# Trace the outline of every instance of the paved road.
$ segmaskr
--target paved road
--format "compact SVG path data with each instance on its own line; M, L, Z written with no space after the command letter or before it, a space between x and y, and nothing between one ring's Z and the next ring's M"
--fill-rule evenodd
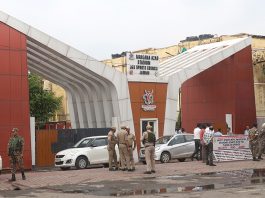
M107 168L101 168L81 170L59 171L58 170L36 171L27 172L27 181L22 181L18 173L16 182L11 183L7 181L10 176L9 174L0 175L0 197L30 197L28 196L43 197L77 197L111 197L116 196L151 197L155 196L162 197L208 197L213 196L218 197L224 194L228 197L242 197L246 196L259 197L264 197L265 167L265 160L258 162L248 161L228 162L218 163L216 167L210 167L196 161L191 162L160 164L156 165L157 173L150 175L144 175L145 165L138 165L136 172L123 172L121 171L109 172Z

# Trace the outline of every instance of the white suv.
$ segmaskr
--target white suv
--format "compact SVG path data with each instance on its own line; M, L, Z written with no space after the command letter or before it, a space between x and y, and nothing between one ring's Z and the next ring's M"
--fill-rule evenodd
M70 167L75 167L78 169L83 169L87 167L91 164L108 164L107 136L94 136L92 137L87 137L82 139L71 148L58 152L55 157L55 167L59 167L63 170L66 170L72 168ZM119 155L117 144L115 150L116 148L117 155Z

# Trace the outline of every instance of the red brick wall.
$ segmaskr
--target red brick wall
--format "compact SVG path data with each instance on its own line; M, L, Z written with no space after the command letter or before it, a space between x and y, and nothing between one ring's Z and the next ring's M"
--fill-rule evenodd
M133 116L135 132L137 143L137 147L140 148L140 119L147 118L158 118L158 128L159 136L163 135L164 126L165 114L165 109L167 90L167 84L163 83L153 83L133 82L129 82L129 88L131 103L131 105ZM154 105L156 105L156 110L154 111L145 111L140 107L144 104L143 97L145 89L150 91L153 90L154 101Z
M20 129L19 134L24 137L25 141L24 163L26 168L31 168L31 156L30 139L29 116L29 103L28 80L27 54L26 49L26 36L10 27L0 22L0 154L3 159L3 167L5 168L9 167L7 152L7 145L11 130L14 126Z
M182 126L188 131L192 131L197 123L204 123L206 122L213 123L214 127L220 127L224 132L226 129L225 114L232 114L233 127L232 131L238 134L242 133L246 125L252 125L256 120L255 97L254 93L253 72L251 52L251 47L249 46L240 51L203 72L184 82L181 88L182 114Z

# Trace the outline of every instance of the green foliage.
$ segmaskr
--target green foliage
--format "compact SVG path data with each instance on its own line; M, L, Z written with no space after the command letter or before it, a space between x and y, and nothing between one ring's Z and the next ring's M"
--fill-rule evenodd
M38 76L34 74L30 74L29 77L29 84L30 104L30 116L35 117L36 123L45 122L47 122L55 113L55 112L61 108L62 101L62 97L56 97L54 93L50 91L43 90L43 84L42 79Z

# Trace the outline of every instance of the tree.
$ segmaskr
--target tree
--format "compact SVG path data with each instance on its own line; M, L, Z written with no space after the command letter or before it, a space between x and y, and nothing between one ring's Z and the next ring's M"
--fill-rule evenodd
M30 116L35 117L36 123L44 123L48 121L55 113L55 112L61 108L62 101L62 97L56 97L54 93L52 91L48 91L43 89L43 83L42 78L34 74L29 74L29 85L30 105Z

